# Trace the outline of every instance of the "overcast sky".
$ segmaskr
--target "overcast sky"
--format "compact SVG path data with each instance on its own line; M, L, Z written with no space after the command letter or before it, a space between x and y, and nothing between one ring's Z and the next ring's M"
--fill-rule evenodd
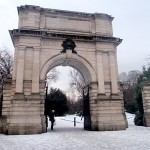
M17 6L29 4L27 5L35 5L46 8L60 9L65 10L78 11L94 13L96 12L101 13L105 13L115 17L113 21L113 29L114 37L118 37L124 40L118 47L118 60L119 72L127 72L131 70L141 70L142 66L147 64L147 59L150 54L150 0L0 0L0 47L7 46L10 50L14 50L8 30L14 29L18 28L18 19Z

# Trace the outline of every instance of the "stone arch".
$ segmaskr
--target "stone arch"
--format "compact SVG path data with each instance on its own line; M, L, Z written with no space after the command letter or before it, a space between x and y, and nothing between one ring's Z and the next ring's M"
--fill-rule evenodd
M40 74L40 80L45 80L45 77L48 71L54 67L62 65L63 66L70 66L74 68L80 72L83 76L85 80L85 81L87 84L91 82L96 82L96 75L95 71L91 65L87 60L76 54L71 54L71 57L69 58L67 58L67 52L66 54L62 53L58 55L57 55L52 58L51 58L46 62L45 63L42 68Z
M46 9L36 6L30 6L27 5L18 7L19 21L19 25L18 29L11 30L10 34L15 48L13 72L13 79L8 82L10 84L4 86L4 94L2 114L6 119L5 126L8 129L2 129L2 133L15 134L29 134L46 132L46 121L44 113L45 75L48 71L54 67L62 65L66 66L70 66L78 70L84 77L88 88L88 94L84 97L89 98L90 104L90 130L97 130L101 131L108 130L121 130L127 127L122 97L119 84L118 85L117 56L116 58L117 50L117 46L121 43L122 39L113 37L112 24L113 17L107 14L95 13L86 13L58 10ZM32 115L34 109L36 115ZM58 50L62 52L58 54ZM104 25L106 29L102 28Z

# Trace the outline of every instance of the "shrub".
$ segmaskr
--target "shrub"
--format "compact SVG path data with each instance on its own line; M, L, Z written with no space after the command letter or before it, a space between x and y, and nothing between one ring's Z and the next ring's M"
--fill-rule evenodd
M135 113L137 109L137 102L134 100L130 100L125 103L125 108L126 112L133 114L135 114Z
M137 111L135 114L135 116L134 121L135 125L139 126L143 126L144 125L143 120L143 114L141 112Z

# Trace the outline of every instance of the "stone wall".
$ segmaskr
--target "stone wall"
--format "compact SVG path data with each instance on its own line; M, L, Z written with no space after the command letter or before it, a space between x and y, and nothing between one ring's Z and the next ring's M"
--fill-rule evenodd
M150 81L143 81L142 86L142 97L143 101L144 115L145 126L150 127Z
M19 28L21 29L26 28L31 29L42 29L59 31L64 32L74 32L91 33L95 34L95 33L103 35L107 35L112 36L112 23L113 17L110 16L110 15L99 13L90 14L90 13L77 12L61 10L49 9L44 9L38 6L35 6L28 5L24 6L18 7L19 19Z
M3 95L2 110L2 116L0 118L0 133L3 133L8 134L8 128L10 116L11 110L11 103L12 87L12 80L13 79L9 78L4 80Z
M11 115L9 123L8 132L8 134L36 134L46 132L46 129L44 130L42 122L44 120L42 120L44 116L44 103L42 103L39 95L31 95L30 97L31 99L22 98L24 97L20 95L15 94L16 98L15 100L14 98L11 107ZM20 100L19 98L20 96Z

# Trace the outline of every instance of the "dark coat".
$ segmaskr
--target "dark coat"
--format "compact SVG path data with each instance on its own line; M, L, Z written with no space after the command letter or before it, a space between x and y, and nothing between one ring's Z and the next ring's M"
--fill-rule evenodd
M54 112L50 112L48 116L49 116L49 120L52 122L55 122L55 116Z

